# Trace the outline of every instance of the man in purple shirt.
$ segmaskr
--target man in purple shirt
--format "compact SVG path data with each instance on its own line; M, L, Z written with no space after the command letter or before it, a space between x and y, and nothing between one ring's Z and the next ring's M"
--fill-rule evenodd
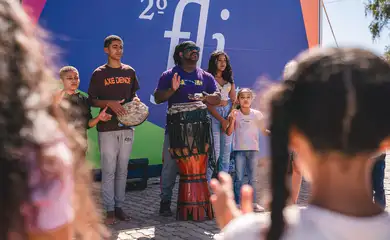
M190 102L200 100L193 97L196 94L203 93L204 96L200 99L205 103L211 105L217 105L220 101L220 95L216 86L214 77L210 74L196 66L199 56L199 48L193 41L185 41L176 46L173 58L176 66L164 72L161 76L154 94L155 102L159 104L168 101L168 109L173 104ZM165 216L171 216L172 212L170 208L173 188L174 187L178 170L176 162L172 157L168 150L170 146L168 134L166 130L163 149L163 167L161 175L161 190L160 215Z

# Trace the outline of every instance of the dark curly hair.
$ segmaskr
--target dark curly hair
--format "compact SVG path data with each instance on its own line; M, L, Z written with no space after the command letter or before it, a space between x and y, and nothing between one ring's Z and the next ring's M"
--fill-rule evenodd
M222 78L226 81L233 84L234 82L233 77L233 73L232 68L230 63L230 59L228 55L223 51L214 51L211 55L209 60L207 73L208 72L211 73L214 77L216 76L217 68L217 64L219 56L224 55L226 58L226 67L224 71L222 73Z
M72 172L74 184L72 207L76 216L71 226L74 233L84 239L98 239L101 233L106 233L101 221L99 213L91 193L92 178L90 169L85 160L83 149L86 144L86 139L69 125L63 111L54 104L54 89L58 86L53 73L48 54L53 52L48 42L43 40L48 36L37 26L33 26L17 0L0 0L0 134L0 239L6 240L17 234L19 239L28 239L24 216L21 211L21 206L25 204L34 205L31 198L32 190L28 182L31 173L29 168L31 164L26 155L31 151L25 151L26 147L38 153L38 158L35 163L44 177L48 167L54 165L57 159L46 156L47 145L42 143L54 142L52 129L57 129L61 134L66 136L66 141L72 153ZM61 175L61 171L53 173Z
M357 49L350 49L336 48L334 49L317 49L307 51L298 56L286 75L281 88L271 99L271 150L272 164L271 185L272 189L271 224L267 236L267 240L276 240L280 239L285 228L283 212L288 196L288 191L286 185L286 177L289 161L289 132L292 126L300 130L308 139L315 150L319 153L325 154L332 151L336 151L350 156L375 153L381 143L390 133L390 109L381 105L390 101L390 65L379 57L368 51Z

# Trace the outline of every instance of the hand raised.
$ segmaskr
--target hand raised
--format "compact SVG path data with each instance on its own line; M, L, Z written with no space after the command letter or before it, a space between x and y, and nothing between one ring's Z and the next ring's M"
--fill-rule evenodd
M232 180L229 174L222 172L219 175L219 182L216 178L211 180L210 185L214 193L210 198L215 212L217 224L221 230L232 220L240 215L253 212L253 190L249 185L244 185L241 190L241 211L238 209L234 200L233 185Z
M179 75L177 74L179 73L175 73L172 79L172 84L171 86L172 90L176 91L179 88L181 79Z

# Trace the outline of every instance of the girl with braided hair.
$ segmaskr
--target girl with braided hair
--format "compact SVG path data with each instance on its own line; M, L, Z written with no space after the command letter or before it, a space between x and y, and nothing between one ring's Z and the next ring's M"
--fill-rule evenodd
M218 181L213 178L211 185L215 193L211 198L219 226L223 231L222 239L271 240L341 239L348 240L366 239L385 240L390 239L390 214L372 201L371 172L377 155L390 146L390 109L381 107L381 103L390 102L390 65L374 54L365 50L344 48L328 49L311 49L298 56L291 73L283 80L279 91L271 98L271 150L272 164L271 185L272 195L271 212L269 216L252 214L251 203L252 190L248 185L242 188L241 212L235 207L230 176L221 173ZM304 177L310 182L312 192L308 207L300 210L296 205L285 207L288 196L286 173L288 168L289 148L296 153L296 160Z
M107 238L107 233L102 223L90 189L92 182L92 175L85 159L83 150L86 145L86 139L76 131L63 112L62 107L68 108L67 112L75 112L74 116L78 116L82 119L81 111L77 108L69 108L70 104L65 99L61 103L61 109L56 103L54 97L56 81L52 69L48 64L49 60L44 50L50 49L50 45L41 39L41 32L37 26L32 26L28 17L23 10L18 1L10 0L0 0L0 136L0 240L69 240L76 236L80 239L100 239L102 235Z

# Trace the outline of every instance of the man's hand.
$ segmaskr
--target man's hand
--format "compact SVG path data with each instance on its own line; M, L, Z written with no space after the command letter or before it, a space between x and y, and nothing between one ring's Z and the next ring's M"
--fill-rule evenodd
M207 92L203 92L201 93L193 94L189 94L188 97L190 100L200 101L204 102L208 100L207 99L208 97L217 96L213 94L208 94Z
M111 120L112 116L111 114L106 113L107 107L106 107L99 113L98 117L99 121L101 121L105 122Z
M188 98L191 100L196 101L204 101L205 97L205 96L206 95L197 93L195 94L188 94Z
M180 86L181 79L179 75L177 74L179 73L175 73L172 79L172 83L171 87L173 91L176 91Z
M219 182L216 178L211 180L210 185L214 193L210 198L215 212L217 224L221 230L232 220L240 215L253 212L253 189L248 185L244 185L241 189L241 211L238 209L234 200L233 185L232 180L230 175L222 171L219 175Z
M119 101L113 101L109 102L109 104L107 105L115 114L119 116L124 115L126 114L126 110L122 107L121 103L125 102L124 101L124 99L123 99Z
M215 92L212 94L208 94L210 93L203 92L204 98L201 100L207 104L211 105L215 105L213 106L220 104L221 100L221 96L219 92Z
M138 97L134 97L133 100L133 101L138 102L140 102L140 99Z

